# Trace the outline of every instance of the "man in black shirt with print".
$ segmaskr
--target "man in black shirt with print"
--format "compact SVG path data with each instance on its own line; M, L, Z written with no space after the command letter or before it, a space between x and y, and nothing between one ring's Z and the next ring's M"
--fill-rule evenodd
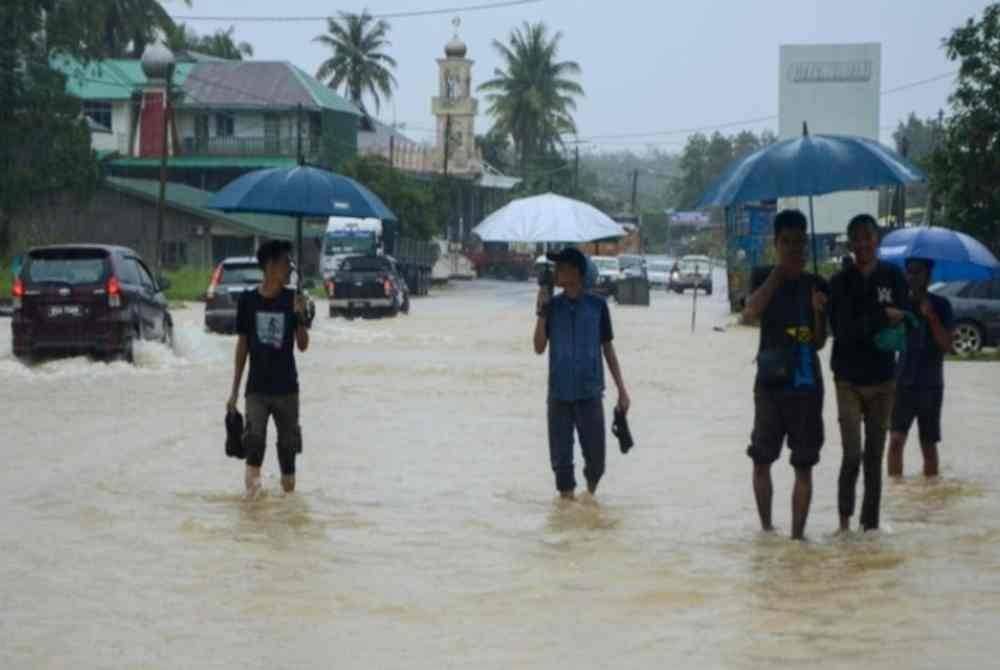
M841 531L847 531L854 512L857 480L863 463L865 486L860 519L863 530L878 529L882 482L881 466L895 393L896 354L876 348L875 337L881 329L902 322L907 304L908 287L900 270L894 266L880 261L877 256L879 239L877 222L869 215L863 214L852 218L846 231L855 261L832 278L829 316L834 339L831 362L836 384L839 422L844 452L840 473L838 502ZM864 426L864 441L862 445L862 422Z
M299 388L294 353L294 344L302 353L309 347L309 338L305 314L306 304L303 296L286 287L291 274L291 246L288 242L272 241L261 245L257 254L258 261L264 272L264 281L257 289L244 292L239 299L237 311L237 339L233 387L227 406L228 411L235 410L246 361L249 356L250 368L246 390L246 425L244 443L246 454L245 485L249 496L253 496L260 490L260 473L265 451L268 419L273 415L278 434L277 447L283 491L291 493L295 487L295 456L301 452L302 440L299 422Z
M812 468L817 464L824 439L822 412L824 392L821 369L817 353L826 342L826 287L821 278L804 272L807 236L805 216L799 210L783 210L774 218L774 239L777 263L773 269L763 268L754 273L751 293L743 314L744 322L750 323L760 319L760 339L757 376L754 384L755 418L748 455L753 459L753 487L762 528L766 531L773 530L771 514L773 491L770 468L779 457L783 442L787 440L796 477L792 499L792 539L803 539L812 493Z

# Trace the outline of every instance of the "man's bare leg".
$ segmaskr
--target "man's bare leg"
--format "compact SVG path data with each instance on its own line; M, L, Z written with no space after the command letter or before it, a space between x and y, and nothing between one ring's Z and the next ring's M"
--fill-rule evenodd
M812 496L812 486L811 467L795 468L796 478L792 498L792 539L800 540L804 539L804 533Z
M285 493L290 493L294 492L295 488L295 475L283 475L281 478L281 482L282 488Z
M937 477L939 474L939 467L937 443L922 443L921 448L923 453L924 463L924 473L925 477Z
M252 497L260 491L261 487L261 468L253 466L247 465L245 473L245 484L247 496Z
M772 522L772 509L773 487L770 471L770 464L755 465L753 471L753 487L762 529L766 532L770 532L774 530Z
M907 438L906 433L893 431L890 435L890 439L888 451L888 475L891 477L902 477L903 473L903 452Z

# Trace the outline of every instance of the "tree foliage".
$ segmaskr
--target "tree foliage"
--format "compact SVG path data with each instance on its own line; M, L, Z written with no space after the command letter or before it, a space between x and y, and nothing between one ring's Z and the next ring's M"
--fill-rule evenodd
M55 194L70 193L84 199L94 191L98 177L97 166L90 144L90 134L81 112L79 101L65 93L65 77L48 67L49 58L60 53L85 58L101 51L97 45L99 32L82 0L76 2L60 1L5 0L0 5L0 32L7 37L0 41L0 256L8 254L13 236L12 223L16 213Z
M574 78L582 72L576 61L558 61L562 33L557 32L550 37L545 23L526 23L511 32L506 44L494 39L493 44L505 66L494 71L494 77L479 86L478 90L485 93L489 113L494 119L494 132L512 137L519 168L524 172L532 162L540 159L544 162L562 147L562 135L577 132L573 114L576 108L576 98L585 94L582 87Z
M177 26L159 0L84 0L91 8L92 15L98 18L102 25L102 44L105 57L122 58L140 58L147 45L153 42L159 34L169 35ZM183 0L186 5L190 6L192 0Z
M384 158L376 156L358 156L346 162L341 170L342 174L353 178L364 185L381 198L384 202L399 218L403 236L423 240L428 240L445 229L447 212L444 205L451 201L447 180L432 181L422 180L395 169Z
M209 35L200 35L193 29L185 23L180 23L166 33L166 44L174 53L187 52L193 52L230 60L242 60L253 56L254 52L253 46L245 41L237 42L235 38L235 27L231 26L225 30L220 29Z
M343 88L347 98L365 111L364 97L369 95L374 103L375 113L379 111L382 100L391 98L397 83L392 71L398 63L383 50L392 45L387 37L391 27L387 21L374 18L367 10L360 14L341 12L339 18L328 18L328 33L315 37L313 41L328 47L333 53L331 57L322 63L315 77L335 90Z
M690 136L679 159L679 174L674 178L669 187L674 209L685 210L693 208L709 186L722 175L732 162L742 159L756 151L777 141L773 132L765 130L758 135L749 131L743 131L734 137L724 135L717 131L710 137L698 132Z
M944 125L942 141L931 158L931 181L933 192L943 211L942 223L959 229L978 238L996 252L1000 252L1000 3L993 3L986 8L980 20L971 19L963 26L955 30L944 42L948 57L960 64L958 80L950 101L953 112Z

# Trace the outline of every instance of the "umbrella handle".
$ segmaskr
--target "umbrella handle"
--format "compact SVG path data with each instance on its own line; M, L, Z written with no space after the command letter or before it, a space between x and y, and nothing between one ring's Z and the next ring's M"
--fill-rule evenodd
M819 276L818 265L818 247L815 229L815 222L814 213L813 198L810 194L809 199L809 213L811 232L811 252L814 271L814 275ZM808 133L804 124L804 132Z

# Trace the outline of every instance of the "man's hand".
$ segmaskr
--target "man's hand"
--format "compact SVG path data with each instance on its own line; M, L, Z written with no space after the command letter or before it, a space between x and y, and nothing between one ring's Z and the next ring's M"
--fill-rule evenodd
M536 301L536 313L540 316L544 315L547 311L550 302L552 297L548 289L544 287L540 287L538 293Z
M938 318L936 313L933 308L929 300L925 298L920 304L919 309L922 316L929 321L932 321Z
M888 307L884 309L887 317L892 325L896 325L903 321L904 317L904 312L897 308L892 307Z
M228 399L226 405L227 413L234 413L237 409L237 396L234 392Z
M630 408L631 404L631 400L627 390L621 389L619 392L619 397L617 406L622 410L622 412L627 414Z
M812 303L814 312L819 313L824 313L828 302L828 297L823 291L813 288L812 295Z

